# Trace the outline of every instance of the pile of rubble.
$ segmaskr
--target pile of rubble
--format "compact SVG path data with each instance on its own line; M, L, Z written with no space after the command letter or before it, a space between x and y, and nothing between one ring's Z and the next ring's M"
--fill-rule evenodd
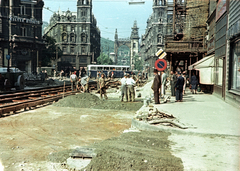
M136 114L135 119L139 121L143 121L148 123L152 125L161 125L175 127L183 129L187 129L189 127L186 127L177 121L175 117L171 114L170 114L163 112L159 111L158 109L151 105L149 105L149 109L148 112L146 112L139 110Z

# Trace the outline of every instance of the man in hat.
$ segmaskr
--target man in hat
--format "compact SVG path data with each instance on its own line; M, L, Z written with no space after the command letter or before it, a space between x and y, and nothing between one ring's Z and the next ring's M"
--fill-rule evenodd
M161 87L161 79L159 75L158 74L158 70L156 69L154 69L154 79L153 83L152 88L154 92L154 96L155 104L160 104L159 97L159 91Z
M120 82L121 82L121 100L122 102L124 98L124 94L127 102L128 101L127 88L127 82L126 84L127 79L127 75L128 74L124 73L124 77L122 78Z
M182 102L182 98L183 88L184 82L184 78L182 77L180 72L178 72L178 76L176 86L175 84L176 96L176 102Z

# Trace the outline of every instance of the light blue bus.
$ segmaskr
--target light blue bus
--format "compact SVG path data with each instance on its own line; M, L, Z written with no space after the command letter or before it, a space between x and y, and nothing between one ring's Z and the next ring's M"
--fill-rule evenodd
M130 66L114 65L88 65L87 68L87 72L88 76L97 78L97 72L99 72L99 71L104 73L106 75L104 76L109 76L110 73L110 76L113 71L114 75L114 78L122 78L124 76L124 72L127 73L131 73L130 68Z

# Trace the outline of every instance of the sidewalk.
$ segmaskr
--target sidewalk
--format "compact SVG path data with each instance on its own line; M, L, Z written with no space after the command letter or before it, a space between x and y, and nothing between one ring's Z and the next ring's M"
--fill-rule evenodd
M192 94L188 88L187 89L186 93L183 97L183 102L175 102L175 97L171 97L171 100L166 103L163 103L163 99L161 99L161 104L157 105L153 104L159 111L162 111L167 113L172 114L183 124L190 125L197 128L191 128L182 130L177 128L177 131L182 131L188 133L213 134L221 135L240 136L240 109L234 107L213 95L201 93L197 94ZM142 90L143 97L152 93L153 93L151 89L152 82L149 82ZM167 130L171 131L170 129L176 130L176 128L164 127L163 126L163 130ZM170 92L171 91L167 90L166 94L170 96Z

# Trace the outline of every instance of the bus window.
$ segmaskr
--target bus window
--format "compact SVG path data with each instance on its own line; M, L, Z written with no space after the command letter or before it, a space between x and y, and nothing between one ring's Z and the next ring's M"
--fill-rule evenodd
M121 67L116 67L116 70L121 71Z
M95 67L91 67L90 70L97 70L97 68Z
M102 68L103 67L98 67L97 71L98 70L100 70L101 72Z
M109 67L104 67L104 70L109 70Z

